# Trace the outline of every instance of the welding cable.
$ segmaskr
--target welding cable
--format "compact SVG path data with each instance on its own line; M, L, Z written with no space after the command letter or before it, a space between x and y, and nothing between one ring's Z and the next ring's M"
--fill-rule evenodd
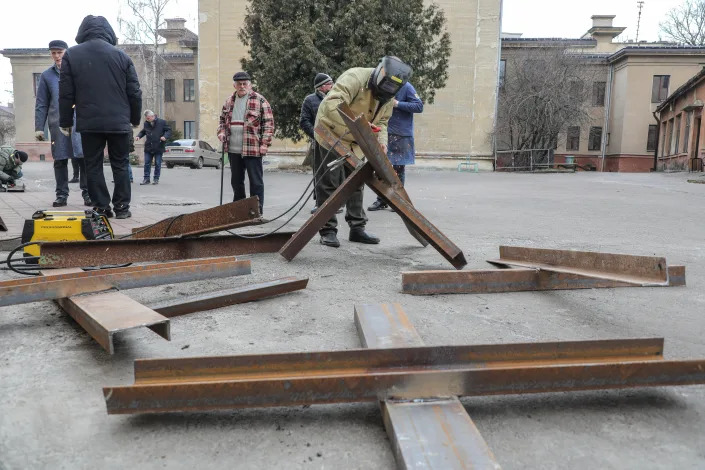
M43 268L39 266L31 266L25 262L26 269L19 269L12 265L12 262L21 260L12 260L12 256L19 250L27 246L40 243L36 241L31 241L22 244L11 250L6 259L4 263L8 264L7 267L2 269L8 269L19 274L37 276L41 274L33 271ZM40 258L38 257L31 257L34 258Z

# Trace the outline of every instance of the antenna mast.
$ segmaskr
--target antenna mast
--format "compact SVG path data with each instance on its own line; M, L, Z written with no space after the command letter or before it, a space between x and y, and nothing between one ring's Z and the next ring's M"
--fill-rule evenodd
M638 8L638 17L636 35L636 41L634 42L638 42L639 36L640 22L643 6L645 2L643 0L639 0L638 2L637 0Z

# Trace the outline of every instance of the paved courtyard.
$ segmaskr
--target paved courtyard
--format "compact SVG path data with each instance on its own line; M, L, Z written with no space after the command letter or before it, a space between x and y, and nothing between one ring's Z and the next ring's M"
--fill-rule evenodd
M0 308L0 469L180 468L384 469L396 468L376 403L133 416L107 416L101 387L132 384L133 359L348 349L360 347L352 316L355 303L400 302L427 345L474 344L621 338L665 337L667 358L705 358L705 184L688 184L687 179L703 179L686 173L660 174L577 173L573 174L509 174L411 170L407 174L407 189L416 207L464 251L469 269L491 267L484 260L497 257L499 244L665 256L670 264L686 264L687 287L606 289L473 295L413 296L402 294L400 270L453 269L432 247L422 248L407 233L401 219L389 211L369 213L368 229L383 240L376 246L348 243L346 225L342 223L339 250L320 246L316 237L291 263L276 254L251 255L253 275L124 291L146 305L177 297L289 276L309 276L308 289L272 299L173 318L170 343L144 328L117 335L112 357L51 301ZM462 398L462 402L504 469L668 469L705 468L705 385L634 390ZM163 169L160 186L133 186L133 219L113 222L120 234L169 215L211 207L219 202L219 170ZM31 163L24 168L30 190L23 194L0 193L0 215L12 228L0 238L18 236L22 220L54 201L51 164ZM310 177L303 173L265 172L265 217L272 218L288 208L304 189ZM291 231L304 223L312 202L290 224ZM365 207L374 201L374 194L366 189ZM81 203L79 192L72 193L69 202ZM232 198L226 171L226 202ZM0 271L0 279L15 278L6 271Z

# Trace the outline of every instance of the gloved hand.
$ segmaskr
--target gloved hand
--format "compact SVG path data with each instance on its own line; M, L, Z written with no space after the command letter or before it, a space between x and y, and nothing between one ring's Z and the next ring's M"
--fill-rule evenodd
M69 128L60 127L60 131L64 136L69 137L70 137L72 130L69 126Z
M222 143L226 142L225 141L225 133L221 133L217 135L218 140Z
M43 141L45 140L43 131L36 131L35 134L35 140L39 141Z
M7 180L6 183L9 186L14 186L15 184L15 180L12 178L11 178Z

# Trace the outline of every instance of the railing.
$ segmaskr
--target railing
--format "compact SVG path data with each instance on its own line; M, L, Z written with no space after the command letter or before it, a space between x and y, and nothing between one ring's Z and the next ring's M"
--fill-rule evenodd
M495 167L495 171L533 171L551 168L555 165L554 156L554 149L521 149L519 150L507 150L495 151L494 159Z

